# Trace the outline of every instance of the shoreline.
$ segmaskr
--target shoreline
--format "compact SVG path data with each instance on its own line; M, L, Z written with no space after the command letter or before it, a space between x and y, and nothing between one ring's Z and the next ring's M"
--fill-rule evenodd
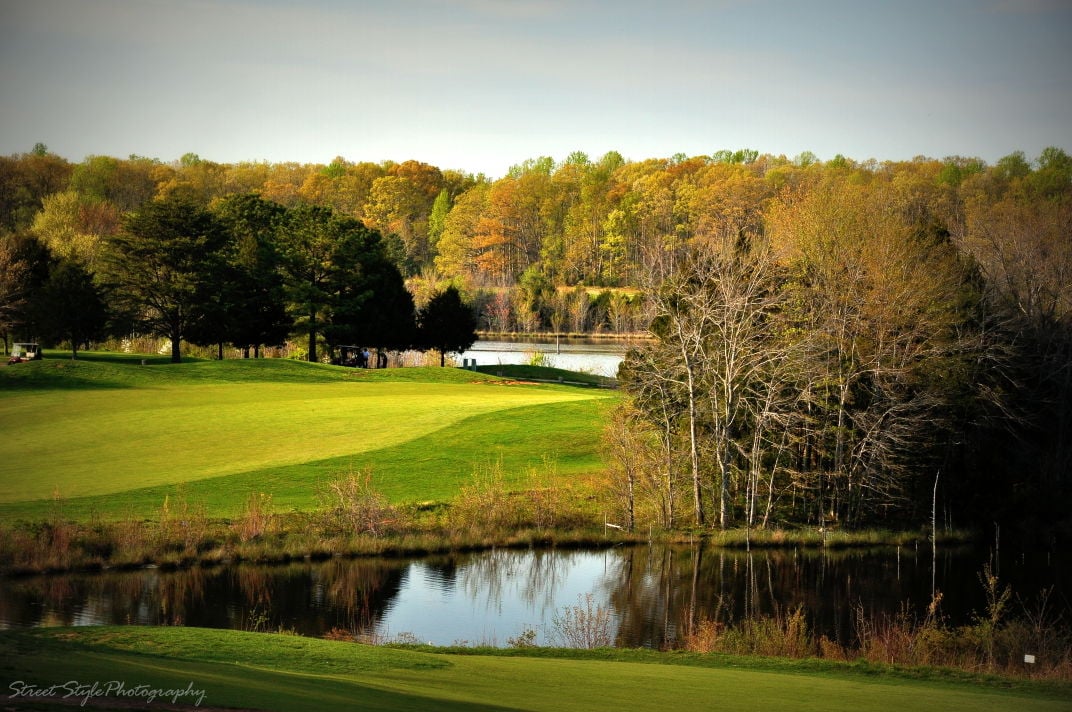
M400 558L506 549L562 548L567 549L649 545L655 542L676 546L700 546L731 551L767 550L841 550L931 545L928 533L921 530L820 530L813 528L781 529L734 529L701 532L685 530L652 532L611 530L594 525L550 529L527 527L491 532L463 532L438 524L418 525L384 534L310 533L305 515L278 515L271 532L243 539L240 530L247 523L226 519L204 521L201 535L178 541L161 525L148 522L135 523L136 534L131 531L131 522L22 522L0 528L0 580L158 568L166 571L240 564L280 565L297 561L324 561L334 558ZM943 548L969 545L980 540L975 532L960 530L939 535L939 545ZM25 532L37 532L33 540L26 540Z

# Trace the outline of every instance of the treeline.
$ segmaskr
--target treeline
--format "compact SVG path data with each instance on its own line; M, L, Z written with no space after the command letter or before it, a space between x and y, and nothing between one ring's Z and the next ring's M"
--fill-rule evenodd
M39 146L29 153L0 158L0 233L33 233L57 250L71 243L88 250L104 236L118 233L122 216L155 198L179 195L205 207L226 196L255 193L286 208L316 204L382 234L385 252L411 285L449 279L481 305L482 327L494 331L631 331L646 328L646 317L630 288L644 282L653 254L671 258L711 235L763 232L768 208L788 191L806 192L819 185L838 182L884 190L906 220L955 233L988 216L978 210L1016 196L1027 202L1051 200L1068 192L1070 158L1062 149L1050 148L1032 162L1018 151L989 166L980 159L955 157L897 162L855 161L839 155L824 163L808 152L792 158L760 154L755 150L722 151L703 156L627 161L615 151L594 160L577 151L559 163L547 157L525 161L496 181L415 161L374 163L336 159L329 164L214 163L189 153L174 164L137 156L122 159L96 155L74 165Z
M216 199L208 209L180 192L153 198L120 218L114 234L100 235L98 240L81 240L79 233L53 233L44 243L31 235L9 235L0 246L0 264L3 268L4 331L53 343L68 342L75 357L81 344L111 334L145 333L170 340L171 361L180 362L183 342L217 346L220 359L226 343L258 356L262 345L279 345L296 334L307 336L307 359L368 366L371 348L376 350L381 367L389 350L434 349L442 354L467 349L475 340L476 314L452 285L429 296L419 310L397 267L389 258L379 233L326 207L303 205L287 208L250 193Z

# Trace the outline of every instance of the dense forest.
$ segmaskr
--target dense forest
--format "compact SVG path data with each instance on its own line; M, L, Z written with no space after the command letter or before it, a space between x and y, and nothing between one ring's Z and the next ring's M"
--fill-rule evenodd
M482 328L494 331L618 332L651 335L630 352L619 377L629 400L614 416L606 438L624 514L637 524L751 526L793 521L829 526L883 522L1000 525L1047 537L1070 532L1072 453L1072 156L1052 147L1033 160L1018 151L995 162L959 157L891 162L762 155L752 149L630 162L614 151L594 161L582 153L526 161L495 180L417 163L217 164L189 154L177 162L96 156L74 165L41 146L0 161L0 331L28 338L30 328L72 342L93 338L118 313L144 316L151 284L129 284L144 263L125 261L158 236L170 210L201 226L186 247L195 309L176 307L191 320L179 330L186 339L254 348L303 333L313 358L319 343L401 347L414 336L360 331L389 307L422 310L452 284L451 304L471 304ZM264 330L237 334L252 318L211 311L246 300L264 319ZM76 326L45 325L71 294L79 294ZM209 286L226 282L232 291L214 294Z

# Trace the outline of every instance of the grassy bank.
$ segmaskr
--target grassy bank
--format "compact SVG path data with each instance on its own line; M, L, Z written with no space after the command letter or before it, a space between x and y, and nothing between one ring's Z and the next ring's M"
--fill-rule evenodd
M653 540L674 544L701 544L724 548L809 548L829 550L927 544L926 532L883 531L823 532L811 529L737 530L707 532L700 536L684 532L629 532L603 526L598 485L581 480L565 480L552 470L531 470L523 482L509 482L498 465L471 475L449 499L433 502L396 504L375 486L371 474L354 472L322 483L317 490L318 509L304 511L280 508L271 495L251 490L240 512L230 517L209 517L204 502L188 496L197 486L181 487L163 496L162 503L150 517L128 515L122 518L69 517L62 500L54 501L44 518L0 522L0 575L18 575L138 567L151 564L171 568L239 562L280 563L292 560L366 556L414 556L502 547L596 547ZM969 539L970 532L950 533L943 545Z
M154 564L174 566L242 560L281 561L292 558L413 553L477 548L494 544L579 543L596 537L582 525L596 520L582 483L603 468L598 448L603 408L617 396L605 390L540 384L457 369L426 368L363 370L283 360L192 361L173 365L159 357L87 352L77 361L59 357L0 369L0 459L6 466L0 489L0 572L19 573ZM529 368L524 375L558 380L550 371Z
M69 709L75 695L60 705L70 683L83 684L82 699L97 681L99 693L111 692L92 699L91 705L115 702L120 683L128 695L143 685L140 703L154 690L166 691L154 702L264 710L640 710L823 710L958 710L1005 709L1049 711L1067 709L1071 698L1069 686L922 670L899 670L883 666L625 650L573 651L543 649L508 651L397 649L287 636L185 628L82 628L0 632L0 663L6 709ZM33 684L38 691L54 687L50 697L12 699L12 683Z

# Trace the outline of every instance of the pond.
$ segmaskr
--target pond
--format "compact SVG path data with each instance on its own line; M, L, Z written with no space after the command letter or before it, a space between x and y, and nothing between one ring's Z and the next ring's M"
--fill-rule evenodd
M986 605L978 576L988 555L970 550L940 551L934 572L929 550L909 548L843 552L788 550L747 552L657 545L584 550L521 550L507 549L414 559L338 559L273 566L239 565L166 572L154 569L0 580L0 628L98 624L183 625L251 630L292 630L307 636L321 636L337 628L378 639L407 639L436 644L503 645L530 629L540 645L562 643L554 620L591 593L593 603L610 611L617 646L672 647L689 625L705 616L736 620L748 614L770 615L802 607L815 632L846 643L851 640L856 613L897 615L903 608L922 613L930 599L932 574L943 597L943 610L951 623L966 622ZM1067 607L1068 569L1052 556L1022 554L1001 563L1000 576L1023 600L1031 600L1045 587L1056 586L1058 604Z
M628 347L624 342L592 339L556 339L552 337L545 339L535 339L523 341L497 340L479 340L468 350L458 356L458 362L475 361L478 366L511 365L531 364L538 359L540 365L596 375L614 377Z

